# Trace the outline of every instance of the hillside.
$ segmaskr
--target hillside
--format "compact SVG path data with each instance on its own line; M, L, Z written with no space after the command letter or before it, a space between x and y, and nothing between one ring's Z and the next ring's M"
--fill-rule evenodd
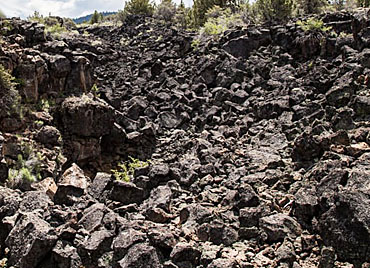
M93 14L90 14L88 15L76 18L73 19L73 20L76 24L80 24L85 22L89 22L90 21ZM101 12L100 14L104 15L102 16L104 17L116 14L118 12Z
M367 9L359 9L355 13L341 12L318 16L331 30L314 29L305 31L295 21L282 25L249 27L226 31L220 39L199 43L193 41L196 34L141 16L129 16L121 27L97 26L83 29L90 34L63 36L58 40L44 33L44 25L15 19L8 20L3 24L0 46L0 62L16 79L0 68L0 256L7 267L38 268L59 267L212 268L291 267L296 268L369 267L370 263L370 17Z

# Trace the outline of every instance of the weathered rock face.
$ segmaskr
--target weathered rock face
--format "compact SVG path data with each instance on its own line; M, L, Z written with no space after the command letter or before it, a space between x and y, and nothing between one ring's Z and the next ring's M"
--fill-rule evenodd
M305 32L295 23L267 28L254 26L227 31L218 42L212 41L191 49L192 34L141 16L129 16L122 27L101 26L84 28L91 36L66 36L58 40L44 36L41 25L13 19L14 30L6 32L0 45L0 63L22 82L16 88L0 86L0 255L15 267L73 267L77 268L134 267L198 268L215 267L366 267L370 264L369 172L370 168L369 81L369 17L363 10L352 14L344 12L323 15L323 19L339 36ZM19 102L21 109L15 109L14 100Z
M55 194L54 199L56 203L70 205L78 201L79 197L81 197L86 191L89 185L89 180L84 174L82 170L74 163L69 169L65 171L58 183L58 188Z
M251 52L256 50L262 46L268 46L271 42L270 30L265 29L249 29L246 35L231 40L226 43L223 47L224 50L228 52L235 57L239 57L248 58Z
M34 212L24 213L19 215L14 227L8 236L5 242L11 253L9 259L9 264L18 267L36 267L42 261L45 256L52 248L58 237L55 235L54 230L47 222L42 219Z
M103 136L109 134L114 122L114 116L112 107L108 106L104 101L94 99L88 96L82 96L82 98L77 97L73 97L65 99L61 107L61 115L60 115L64 131L71 135L76 135L82 137L91 137L98 138Z

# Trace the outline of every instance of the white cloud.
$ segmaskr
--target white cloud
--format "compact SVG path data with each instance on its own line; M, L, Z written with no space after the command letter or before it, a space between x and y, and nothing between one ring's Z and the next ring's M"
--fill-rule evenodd
M96 9L100 12L105 11L116 11L124 8L124 0L4 0L1 6L2 11L9 17L18 17L25 18L36 11L45 16L49 15L49 13L56 16L69 17L73 18L82 16L93 13ZM192 2L192 0L184 0L185 5L189 6ZM175 2L180 2L180 0L175 0ZM156 0L158 3L160 0Z
M17 16L24 18L30 15L35 11L37 11L46 16L50 13L53 15L65 17L72 17L72 18L81 16L83 14L91 14L94 10L103 11L116 11L123 8L124 2L121 0L12 0L5 3L2 3L1 8L8 17Z

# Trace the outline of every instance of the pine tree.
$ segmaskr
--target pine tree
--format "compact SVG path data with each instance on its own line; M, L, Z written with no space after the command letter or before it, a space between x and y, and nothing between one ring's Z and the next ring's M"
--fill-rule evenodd
M96 9L92 16L90 22L90 24L98 23L99 21L100 16L98 12L97 11Z
M150 0L131 0L127 2L124 9L124 12L127 14L135 14L148 15L152 15L154 10L154 9L153 5L148 1Z
M171 22L173 19L176 13L176 7L172 0L162 0L160 4L156 8L155 13L155 17L156 17L163 20L167 22Z
M279 22L283 22L287 20L292 16L293 8L293 0L257 0L255 4L256 6L256 11L260 17L260 19L264 22L271 23L276 21ZM309 1L311 0L306 0Z
M175 19L175 23L182 28L185 29L191 26L191 17L192 19L191 13L192 9L190 8L186 8L184 2L181 0L180 4L177 9L176 12Z
M296 0L298 10L302 12L299 13L308 14L316 14L320 12L320 9L328 4L327 0Z

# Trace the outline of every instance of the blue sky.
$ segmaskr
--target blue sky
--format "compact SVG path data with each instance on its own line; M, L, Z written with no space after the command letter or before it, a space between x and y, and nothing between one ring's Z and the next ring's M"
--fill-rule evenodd
M8 17L18 17L25 18L37 11L46 16L50 13L56 16L69 17L74 18L90 14L95 10L102 11L116 11L123 8L124 4L124 0L2 0L0 8ZM184 2L188 7L192 2L192 0L184 0ZM173 2L180 2L180 0L176 0Z

